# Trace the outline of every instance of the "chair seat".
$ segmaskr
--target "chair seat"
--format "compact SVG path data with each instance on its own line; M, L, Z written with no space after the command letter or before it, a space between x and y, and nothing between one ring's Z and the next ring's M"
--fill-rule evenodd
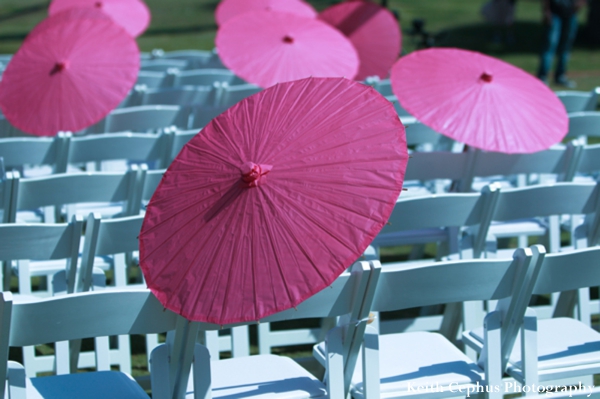
M477 383L483 385L484 373L474 362L440 334L428 332L411 332L398 334L385 334L379 336L379 342L381 397L385 399L387 393L397 396L399 392L409 395L420 386L426 386L434 390L438 388L444 392ZM359 357L352 380L352 396L358 398L364 397L362 378L362 358ZM315 357L320 358L324 352L324 346L320 345L315 348Z
M577 368L588 367L594 364L600 364L600 334L585 324L571 318L553 318L549 319L538 320L538 367L540 374L540 382L558 377L549 374L550 370L563 371L569 368ZM518 376L522 373L520 336L518 336L510 357L510 371ZM479 328L466 333L481 344L483 329Z
M150 398L132 377L124 373L113 371L101 371L97 372L70 374L27 379L26 384L26 398L31 399L47 398L76 399L84 398L91 399L135 399L137 398L146 399Z
M242 398L255 397L285 399L293 399L325 397L327 388L319 380L290 358L273 355L256 355L215 361L211 361L212 398ZM186 398L193 399L193 382L190 377Z
M507 222L492 222L489 229L489 234L493 235L499 238L506 237L513 237L520 234L534 235L538 236L546 234L547 230L546 224L540 220L536 219L531 219L527 220L522 220Z

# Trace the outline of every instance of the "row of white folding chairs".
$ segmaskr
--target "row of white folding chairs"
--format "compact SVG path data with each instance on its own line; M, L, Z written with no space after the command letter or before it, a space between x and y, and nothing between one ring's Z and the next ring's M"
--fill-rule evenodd
M120 133L80 135L74 136L68 133L61 133L53 138L35 138L31 137L9 138L0 139L0 157L2 161L3 168L9 171L16 170L20 172L22 177L31 177L54 173L80 172L84 169L89 171L98 169L96 164L108 163L111 170L125 170L128 164L147 164L151 169L166 168L187 142L200 131L199 129L185 130L177 130L173 128L167 128L157 134L145 133Z
M206 348L196 342L197 335L222 326L190 322L165 309L148 291L106 292L85 293L24 304L14 301L9 293L2 294L0 377L6 376L13 397L26 390L67 397L68 391L80 398L91 390L99 390L108 395L127 393L128 397L147 397L133 381L116 372L87 375L80 373L57 377L29 378L16 363L8 362L8 347L107 335L174 331L171 339L154 350L151 361L152 395L156 398L224 396L234 394L238 397L286 395L295 390L297 398L336 397L375 398L396 396L419 397L446 397L482 393L482 397L501 398L509 381L501 379L505 371L523 385L512 387L515 392L536 392L540 383L568 377L573 385L597 371L600 363L599 351L593 343L599 340L598 332L572 319L561 317L537 322L535 316L527 307L532 294L578 289L600 283L597 264L600 260L599 247L563 254L545 254L542 247L516 250L513 259L464 260L408 266L399 265L380 268L376 262L357 264L326 289L301 304L295 309L268 317L260 322L318 317L342 316L337 327L329 332L325 343L315 347L314 354L327 368L325 385L289 359L271 355L211 361ZM391 311L421 306L475 300L499 300L496 310L487 315L483 329L464 332L465 340L482 353L478 363L468 358L441 334L424 332L379 335L367 326L369 311Z
M193 68L225 68L222 63L216 49L210 50L196 50L192 49L184 50L164 51L163 49L155 49L150 52L142 52L140 56L142 62L155 61L164 61L168 60L185 61Z
M215 83L204 85L185 85L173 87L150 88L142 83L135 86L120 106L119 108L142 105L170 105L193 106L231 106L245 98L260 91L260 87L248 83L232 85L226 82L215 82Z

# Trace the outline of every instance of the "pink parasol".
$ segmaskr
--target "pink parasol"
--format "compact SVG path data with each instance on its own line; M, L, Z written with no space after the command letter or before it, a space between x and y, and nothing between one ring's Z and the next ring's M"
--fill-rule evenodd
M21 47L12 58L0 82L0 107L9 122L21 130L38 136L51 136L62 130L78 131L98 122L121 102L136 81L139 68L139 50L134 39L110 19L98 16L98 11L91 9L66 11L47 18L27 38Z
M358 70L359 62L357 53L350 41L337 30L322 21L281 12L269 11L254 11L243 14L231 19L218 30L215 41L222 63L237 75L249 82L265 88L277 83L309 77L339 77L354 78Z
M319 14L320 19L335 27L348 37L355 47L358 53L360 61L359 71L356 77L357 80L363 80L370 76L377 76L385 79L389 74L391 67L398 58L401 50L401 33L399 23L388 9L367 0L354 0L337 4L329 7Z
M218 5L215 11L215 18L217 25L221 26L228 20L240 14L252 11L256 11L267 10L281 12L286 12L310 18L316 18L317 13L309 3L301 0L222 0Z
M483 150L507 153L531 153L546 149L562 140L568 129L568 119L565 108L552 91L538 79L518 68L495 58L471 51L448 48L437 48L416 51L399 59L392 69L391 77L392 89L402 106L424 124L455 140Z
M131 36L136 37L142 34L148 27L151 19L150 11L144 2L140 0L54 0L50 3L49 14L53 15L66 9L83 7L88 8L94 8L103 12L124 28Z
M293 307L327 286L358 258L387 221L400 192L407 160L404 130L392 104L370 87L343 78L308 78L301 80L279 84L243 100L213 120L185 146L168 169L149 203L140 236L140 264L148 285L164 306L192 320L220 324L258 320L276 312Z

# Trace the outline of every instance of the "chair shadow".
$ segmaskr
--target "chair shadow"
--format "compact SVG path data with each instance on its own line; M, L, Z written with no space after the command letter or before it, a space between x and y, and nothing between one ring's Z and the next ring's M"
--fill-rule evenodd
M419 368L418 371L412 372L391 377L381 378L381 384L397 382L418 378L431 377L450 373L463 375L473 381L482 381L482 376L477 371L477 370L473 364L469 364L463 361L459 361L455 362L448 362Z
M246 392L242 395L239 393L234 393L227 395L215 395L222 399L232 399L239 398L242 396L246 397L247 395L255 396L267 394L278 394L293 391L304 391L307 386L311 386L314 381L307 377L298 377L296 378L292 378L281 380L274 382L267 382L256 384L246 384L229 386L225 388L213 388L213 392L216 393L225 389L230 390L240 388L256 386L256 388L250 392Z

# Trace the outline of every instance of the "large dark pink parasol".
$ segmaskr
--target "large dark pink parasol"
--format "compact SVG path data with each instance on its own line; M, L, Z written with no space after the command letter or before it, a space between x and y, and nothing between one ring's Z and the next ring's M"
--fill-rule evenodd
M244 100L214 119L185 146L166 172L148 206L140 237L140 264L148 285L164 306L192 320L221 324L258 320L276 312L293 307L330 284L360 256L386 222L400 193L408 156L404 131L392 104L368 86L342 78L308 78L274 86Z

